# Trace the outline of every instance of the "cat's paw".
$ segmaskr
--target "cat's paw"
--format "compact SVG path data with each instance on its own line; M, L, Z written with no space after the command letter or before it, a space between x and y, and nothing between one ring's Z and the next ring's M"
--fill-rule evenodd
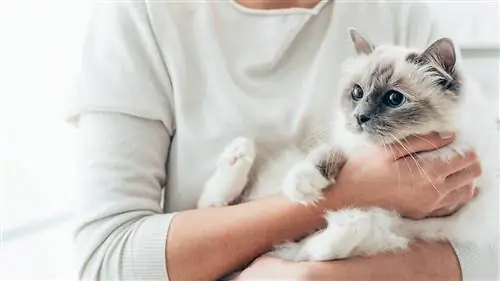
M216 163L217 168L214 174L206 183L201 197L198 202L198 208L225 206L232 202L241 195L246 185L248 179L248 175L253 164L256 155L255 148L253 141L242 137L238 137L231 142L224 150L219 157Z
M254 142L247 138L241 137L237 137L226 147L219 157L217 161L217 167L220 169L226 169L237 170L236 173L245 171L247 172L252 165L256 155L255 150Z
M285 178L282 189L283 193L293 201L305 204L309 203L313 203L323 198L322 190L334 181L326 179L312 162L305 161L295 165Z

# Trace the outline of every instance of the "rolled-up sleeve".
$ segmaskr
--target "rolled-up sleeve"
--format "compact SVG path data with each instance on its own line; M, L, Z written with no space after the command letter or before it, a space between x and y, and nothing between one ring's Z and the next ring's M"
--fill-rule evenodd
M173 214L162 214L162 189L166 180L165 167L174 125L171 82L148 19L147 9L142 1L124 1L94 4L83 51L81 71L78 77L77 92L70 100L66 119L77 127L78 156L77 161L77 189L75 211L75 241L79 278L83 280L168 280L165 253L168 230Z

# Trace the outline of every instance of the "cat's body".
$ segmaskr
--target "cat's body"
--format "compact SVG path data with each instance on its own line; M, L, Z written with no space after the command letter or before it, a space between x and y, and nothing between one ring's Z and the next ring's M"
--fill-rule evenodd
M455 56L453 46L449 40L438 40L423 53L396 46L374 47L358 33L351 31L351 36L360 55L345 64L344 79L340 84L341 98L335 116L326 116L321 120L310 119L301 135L296 137L296 143L280 144L259 144L245 138L238 138L229 145L219 158L216 172L207 183L198 207L217 206L252 200L283 192L293 201L307 203L319 199L324 188L335 182L335 178L348 156L365 146L392 142L414 134L423 134L433 131L456 132L456 139L452 144L442 149L420 155L421 159L439 158L447 159L455 153L462 153L473 146L485 167L477 183L479 192L476 198L449 217L416 221L401 218L398 214L377 208L359 209L348 209L328 213L326 217L328 224L326 228L298 242L279 246L274 254L289 260L329 260L358 255L367 255L406 248L410 241L416 238L434 240L445 239L480 243L497 230L495 222L488 223L488 215L495 211L495 177L493 167L495 157L488 155L494 130L488 126L489 119L479 89L459 70L455 68ZM313 134L320 125L328 129L325 134ZM392 107L403 98L406 103ZM369 94L363 96L362 88L368 89Z

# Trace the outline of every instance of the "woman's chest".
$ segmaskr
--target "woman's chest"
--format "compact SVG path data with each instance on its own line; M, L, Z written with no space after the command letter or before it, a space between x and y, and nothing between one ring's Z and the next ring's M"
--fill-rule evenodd
M337 98L336 86L340 77L341 65L347 54L341 52L330 52L326 54L310 54L306 57L302 54L301 64L293 67L278 64L274 70L266 69L266 76L253 72L251 66L245 67L229 62L225 63L215 60L211 63L202 62L188 70L179 69L173 76L175 122L176 126L168 164L168 190L166 200L169 211L194 207L205 182L215 170L217 157L231 140L239 136L247 137L265 145L271 143L280 143L284 145L304 140L304 130L315 126L310 119L328 120L334 117L334 108ZM211 70L207 71L209 63Z
M175 131L168 164L168 204L170 211L193 207L205 181L215 169L215 162L222 149L233 139L239 136L245 136L262 143L291 143L299 141L305 128L314 131L314 125L309 120L329 120L334 118L334 108L338 99L337 86L341 76L342 63L355 53L347 33L347 27L351 22L343 19L344 15L338 14L335 28L330 24L331 17L323 17L318 21L306 23L297 30L286 33L276 33L281 38L256 39L252 31L246 36L234 36L229 40L230 29L218 30L216 25L197 25L199 34L191 37L182 34L182 40L175 40L176 45L164 51L173 90L172 104L174 115Z

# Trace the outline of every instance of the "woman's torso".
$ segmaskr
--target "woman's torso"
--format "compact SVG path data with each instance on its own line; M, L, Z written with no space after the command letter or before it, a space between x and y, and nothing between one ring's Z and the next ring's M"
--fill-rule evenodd
M204 183L214 170L217 156L232 139L238 136L250 137L259 143L268 144L295 143L307 116L331 116L342 63L346 58L355 54L347 30L351 26L369 35L375 42L405 43L404 32L396 28L398 4L389 4L376 1L369 3L322 2L312 10L297 9L266 11L249 10L234 3L209 1L202 3L152 3L149 8L151 24L170 75L173 91L170 100L174 114L175 130L171 145L167 167L167 182L165 192L165 212L194 208Z

